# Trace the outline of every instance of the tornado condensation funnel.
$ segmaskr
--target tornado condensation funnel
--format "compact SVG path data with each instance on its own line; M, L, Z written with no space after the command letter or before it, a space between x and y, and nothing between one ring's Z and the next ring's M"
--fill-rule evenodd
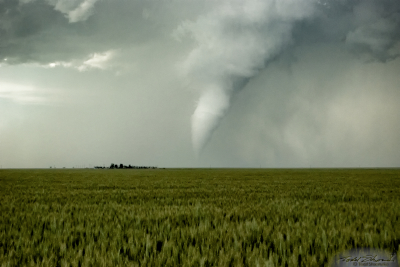
M230 97L222 88L215 87L211 87L201 95L196 108L192 117L192 137L193 147L196 154L198 157L205 145L211 137L212 134L227 111L229 107Z

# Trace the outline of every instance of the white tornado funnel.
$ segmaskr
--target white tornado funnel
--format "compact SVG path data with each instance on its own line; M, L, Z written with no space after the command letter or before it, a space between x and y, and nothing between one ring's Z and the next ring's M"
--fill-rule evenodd
M192 117L192 137L193 147L195 152L198 157L202 150L211 137L212 134L219 124L220 120L224 117L229 107L230 95L225 92L222 88L214 87L210 88L202 94L199 100L196 108Z

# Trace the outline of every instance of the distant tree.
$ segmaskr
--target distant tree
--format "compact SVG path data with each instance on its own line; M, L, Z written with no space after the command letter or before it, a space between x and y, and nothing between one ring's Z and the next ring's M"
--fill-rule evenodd
M113 162L110 167L110 169L113 169L115 166Z
M119 168L123 169L124 167L125 166L121 163L119 166Z

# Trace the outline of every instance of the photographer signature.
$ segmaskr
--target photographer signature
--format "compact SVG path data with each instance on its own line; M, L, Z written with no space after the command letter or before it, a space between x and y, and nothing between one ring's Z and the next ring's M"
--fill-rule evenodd
M348 257L343 257L339 258L343 261L348 262L394 262L394 260L395 254L392 254L389 259L377 259L377 255L367 255L358 257L346 256Z

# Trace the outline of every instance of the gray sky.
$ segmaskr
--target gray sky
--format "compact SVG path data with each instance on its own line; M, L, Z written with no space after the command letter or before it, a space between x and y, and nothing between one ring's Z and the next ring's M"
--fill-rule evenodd
M13 0L0 2L0 165L4 168L55 167L72 167L118 163L169 167L400 167L400 2L396 0L246 0L148 0Z

